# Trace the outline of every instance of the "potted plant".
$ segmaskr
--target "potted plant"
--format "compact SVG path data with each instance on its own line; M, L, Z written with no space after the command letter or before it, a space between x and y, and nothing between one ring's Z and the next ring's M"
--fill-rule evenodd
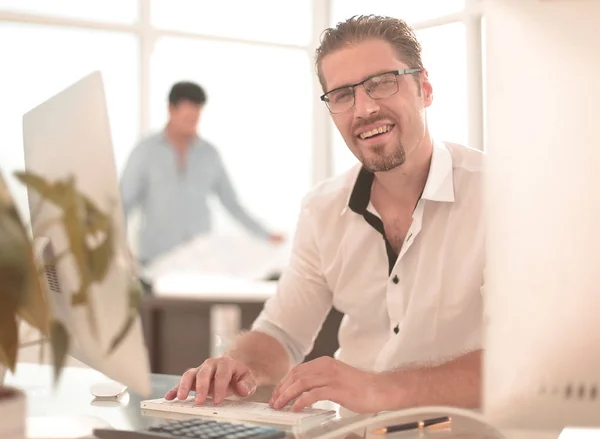
M53 362L55 381L59 376L69 350L69 334L63 323L53 317L44 289L45 267L39 267L35 258L33 242L19 214L5 181L0 172L0 411L3 415L0 425L0 437L25 438L25 397L21 391L3 385L7 369L15 372L20 347L19 328L22 321L37 330L50 345ZM79 288L71 294L71 307L86 307L89 323L93 334L95 327L95 316L89 296L91 285L103 281L115 254L114 234L110 215L98 209L91 199L78 191L74 179L70 178L50 182L40 176L24 172L16 172L17 179L37 195L41 203L52 203L61 214L51 220L54 226L58 223L68 237L69 249L55 258L71 257L78 272L80 280ZM139 283L132 275L132 282L124 293L129 295L127 318L112 340L107 355L111 352L124 340L138 313L142 295ZM32 217L37 211L33 208ZM93 235L93 245L90 239Z

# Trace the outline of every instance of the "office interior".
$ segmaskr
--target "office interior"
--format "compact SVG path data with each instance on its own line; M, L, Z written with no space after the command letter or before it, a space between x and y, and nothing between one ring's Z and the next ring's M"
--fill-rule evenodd
M21 116L31 108L96 69L103 74L117 171L120 175L133 148L144 137L165 128L168 91L175 81L195 81L207 91L208 101L200 121L199 134L218 148L241 202L261 223L286 235L285 249L291 242L301 201L309 190L323 180L341 174L358 163L338 133L324 104L317 98L322 93L312 61L323 29L356 14L380 14L403 18L415 28L423 48L423 58L434 92L434 101L427 114L434 138L487 151L486 113L489 102L486 66L488 57L506 58L506 53L487 53L484 0L103 0L0 0L0 40L13 42L0 45L0 121L0 168L25 217L28 213L25 189L9 175L23 167ZM141 312L153 373L177 375L222 351L240 330L248 329L266 297L274 293L277 281L268 273L243 277L237 267L228 266L216 272L202 272L202 261L193 260L186 275L196 271L197 277L162 272L169 281L162 292L145 296ZM240 255L248 254L249 235L216 200L212 200L214 235L237 248ZM335 354L340 316L333 309L309 358ZM30 363L40 361L38 344L21 348L20 361ZM129 223L129 240L134 256L136 252L135 232L138 226L135 218ZM68 366L87 367L74 358L68 359ZM285 262L285 251L276 256Z
M169 88L179 80L197 81L207 92L207 102L199 124L199 135L217 146L241 202L264 226L282 233L287 239L271 256L283 269L293 236L300 203L309 190L324 179L340 174L358 163L343 142L319 96L322 92L314 71L314 52L323 29L353 15L373 13L401 17L414 26L423 46L423 57L435 89L435 101L428 114L435 137L484 150L482 53L484 20L479 2L462 0L402 1L311 0L240 2L143 0L107 1L0 1L0 40L20 42L2 46L1 114L4 128L1 135L0 164L21 212L28 216L26 189L10 175L23 167L21 115L95 69L103 75L117 171L120 176L133 147L144 137L165 128ZM260 244L232 218L217 200L211 200L214 229L211 247L178 255L194 272L220 278L229 274L237 279L230 288L247 288L238 284L239 277L274 278L259 263L255 271L239 269L246 254ZM199 310L206 322L212 329L208 348L196 353L196 357L225 350L225 340L248 326L259 311L260 303L248 303L243 314L237 306L214 306L207 316L204 306ZM315 355L334 354L336 346L336 326L342 316L332 315L323 346ZM171 364L155 365L156 372L181 373L193 357ZM129 240L135 255L138 220L135 213L129 222ZM148 305L148 321L161 321L159 308L165 304ZM161 319L180 323L185 316L173 310ZM259 298L272 293L273 285L259 284ZM210 270L203 272L201 260L212 252ZM237 254L223 255L224 245L236 246ZM34 346L21 358L38 358ZM238 12L233 16L228 12L234 7Z

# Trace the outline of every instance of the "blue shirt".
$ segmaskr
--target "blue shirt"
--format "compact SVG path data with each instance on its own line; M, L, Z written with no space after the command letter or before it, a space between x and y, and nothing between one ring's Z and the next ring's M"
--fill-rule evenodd
M193 238L197 235L211 232L211 215L206 198L212 193L218 196L226 209L242 224L253 233L266 238L270 234L244 210L238 201L235 191L228 177L219 153L210 143L198 138L190 145L186 158L186 169L179 169L176 151L169 143L163 131L142 141L132 152L121 177L120 187L126 218L136 206L141 208L142 218L139 240L139 259L143 265L156 257Z

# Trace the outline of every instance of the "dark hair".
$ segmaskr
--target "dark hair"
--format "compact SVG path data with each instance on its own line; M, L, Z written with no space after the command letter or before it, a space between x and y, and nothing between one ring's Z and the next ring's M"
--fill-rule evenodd
M191 82L178 82L172 86L169 96L169 103L172 105L176 105L183 101L190 101L195 104L200 105L204 105L207 99L205 92L202 87L195 83Z
M321 64L324 57L333 52L371 39L380 39L389 43L395 50L399 60L403 61L411 68L423 68L421 56L421 46L416 37L414 30L403 20L396 18L374 15L354 16L338 24L334 27L326 29L322 34L320 44L316 51L316 61L317 73L322 87L325 92L325 81L321 69ZM413 77L419 78L418 74Z

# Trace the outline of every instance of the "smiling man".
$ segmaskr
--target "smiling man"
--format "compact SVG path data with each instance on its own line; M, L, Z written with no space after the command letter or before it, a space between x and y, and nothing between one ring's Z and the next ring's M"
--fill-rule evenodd
M378 16L354 17L325 32L315 60L324 94L320 98L327 105L335 125L361 164L343 175L323 182L305 198L299 219L290 266L280 280L277 294L267 301L251 332L242 335L226 357L210 359L184 374L178 386L167 393L166 399L184 398L194 389L199 404L211 393L216 404L232 393L247 397L259 384L278 383L269 404L279 409L293 401L293 409L300 409L320 400L331 400L354 412L375 412L421 405L450 405L475 408L480 402L482 331L482 289L485 259L482 184L483 154L465 147L432 139L425 114L433 101L433 89L421 59L421 48L412 29L399 19ZM302 363L332 305L345 314L339 332L340 349L334 358L324 358Z

